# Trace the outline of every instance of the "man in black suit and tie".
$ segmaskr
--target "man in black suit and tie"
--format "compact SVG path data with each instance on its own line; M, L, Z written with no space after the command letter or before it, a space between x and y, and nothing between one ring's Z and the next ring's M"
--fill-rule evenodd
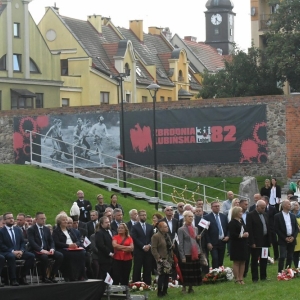
M25 222L26 215L24 213L20 213L17 215L16 222L17 220L17 225L21 230L22 231L25 243L25 245L28 241L27 233L27 229L25 225L26 221Z
M63 261L63 254L55 251L55 247L53 239L49 228L45 226L46 220L46 215L42 212L38 212L36 215L36 224L32 226L28 229L28 238L30 250L34 253L36 258L40 261L41 264L42 282L47 283L57 283L55 277ZM54 258L54 263L52 267L50 276L51 277L47 278L46 272L49 265L49 258Z
M274 218L277 213L275 206L270 205L269 202L269 197L267 196L262 196L262 200L264 200L266 204L266 207L265 212L266 212L268 216L271 234L271 241L273 249L274 256L274 260L278 260L279 256L278 243L277 236L274 227Z
M176 218L179 222L182 218L183 220L184 205L186 205L182 202L179 202L177 205L177 212L175 212L174 216L175 220Z
M86 222L90 221L90 211L92 210L92 206L89 200L85 200L83 191L79 190L77 193L78 200L76 201L78 206L80 210L80 213L79 220L86 223Z
M113 211L113 221L111 223L111 228L113 235L117 235L118 233L118 231L117 231L120 224L121 223L123 222L123 213L122 209L118 208L115 208Z
M88 231L87 236L89 240L90 238L90 236L95 233L95 228L98 222L98 212L96 210L92 210L90 213L90 215L91 221L90 221L86 223L87 227L87 233Z
M274 218L274 225L275 231L278 237L279 253L278 272L283 271L285 259L286 263L285 267L292 265L294 250L296 243L296 239L298 232L298 227L295 215L290 213L291 208L291 204L289 200L284 200L281 205L282 211L276 214Z
M99 273L99 279L105 280L107 274L108 272L113 279L112 269L112 265L114 253L114 250L112 244L112 234L110 230L110 222L108 218L104 216L105 217L101 217L99 221L100 225L100 230L95 233L95 243L98 250Z
M134 243L134 257L133 278L133 282L141 281L141 273L143 267L143 280L147 285L151 285L151 265L152 261L151 244L151 240L153 233L153 227L149 224L146 223L147 215L145 210L140 210L138 213L139 218L139 222L132 226L131 235L133 239Z
M207 243L207 249L209 250L212 257L212 267L217 268L223 265L223 263L225 252L226 243L229 239L228 234L228 220L226 216L220 212L220 203L217 201L212 201L211 206L212 212L202 217L206 220L210 222L209 228L205 234L205 239Z
M128 228L130 235L131 233L132 226L136 224L137 221L138 223L138 213L136 209L131 209L129 212L130 219L126 224Z
M173 218L173 209L171 206L167 206L164 210L165 214L165 217L158 222L165 222L168 226L168 233L170 236L172 241L173 241L178 230L178 223L179 223L177 219Z
M251 256L251 265L252 281L257 282L259 278L258 273L258 260L260 256L260 280L267 280L267 258L261 258L262 251L262 247L266 248L270 247L271 239L271 234L269 222L267 214L265 213L266 205L265 200L258 200L256 204L256 209L253 211L248 213L246 219L246 227L249 234L248 240L250 248Z
M28 285L26 278L26 275L33 266L34 262L34 256L32 253L25 251L25 244L22 231L19 227L14 227L14 218L12 213L8 212L3 215L5 225L0 231L0 254L5 257L8 266L11 283L12 286L18 286L19 284L17 280L16 273L16 260L25 260L25 263L21 271L21 284Z

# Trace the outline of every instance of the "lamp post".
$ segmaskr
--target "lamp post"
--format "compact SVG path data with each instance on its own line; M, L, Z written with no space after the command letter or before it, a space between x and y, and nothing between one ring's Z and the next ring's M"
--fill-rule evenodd
M158 192L157 165L157 159L156 140L156 96L157 92L160 88L161 87L157 84L155 83L151 83L147 88L153 100L153 141L154 161L154 168L155 172L154 176L155 182L155 197L158 197ZM157 202L156 209L158 209L158 204Z
M123 161L122 167L123 171L123 187L126 188L127 184L126 168L125 157L125 140L124 113L124 103L123 86L123 82L125 77L130 76L130 69L126 68L125 67L124 73L119 73L119 75L113 76L111 77L117 80L119 84L121 92L121 133L122 137L121 142L122 144L121 149ZM118 90L118 97L119 95L119 88Z

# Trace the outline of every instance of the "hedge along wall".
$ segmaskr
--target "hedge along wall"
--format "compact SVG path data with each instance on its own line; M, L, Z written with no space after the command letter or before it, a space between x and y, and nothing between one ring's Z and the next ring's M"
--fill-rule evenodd
M191 101L161 102L157 102L156 110L181 109L188 109L208 107L229 107L253 105L266 105L267 121L268 159L266 163L239 163L229 164L171 165L159 166L160 170L176 175L185 177L208 176L223 176L272 175L284 179L293 175L300 167L300 156L298 153L298 142L300 139L300 112L299 108L300 104L300 95L293 96L276 96L250 97L223 99L211 99ZM0 159L1 163L14 163L13 133L14 135L13 124L14 117L18 117L46 115L63 115L93 113L112 112L120 111L120 105L103 105L101 106L75 107L69 107L50 109L22 110L4 111L0 111ZM141 103L137 104L124 104L125 111L152 111L152 103Z

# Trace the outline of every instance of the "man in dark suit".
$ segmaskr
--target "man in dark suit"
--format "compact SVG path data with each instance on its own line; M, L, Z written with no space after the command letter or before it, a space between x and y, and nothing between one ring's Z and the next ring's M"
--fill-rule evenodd
M168 226L168 233L170 236L172 241L173 241L178 230L178 223L179 223L177 219L173 218L173 209L171 206L167 206L164 210L165 214L165 217L158 222L165 222Z
M226 243L229 239L228 234L228 220L226 216L220 212L220 203L217 201L212 201L211 206L212 212L204 216L204 219L210 222L209 228L205 234L205 239L207 243L207 249L209 250L212 257L212 267L217 268L223 265L223 262L225 253Z
M123 213L122 209L118 208L115 208L113 211L113 221L111 223L111 228L113 235L117 235L118 233L118 228L123 219Z
M95 228L98 222L98 212L96 210L92 210L90 213L90 215L91 221L90 221L86 223L87 229L87 233L88 231L87 236L89 240L90 238L90 236L95 233Z
M60 267L63 261L63 254L55 251L55 247L53 239L49 228L45 226L46 221L46 217L44 213L38 212L36 215L36 224L32 226L28 229L28 238L30 250L34 253L36 258L40 261L41 264L42 282L47 283L57 283L55 276L57 274ZM52 267L50 276L51 277L47 278L46 272L49 265L49 258L54 258L54 263Z
M153 233L153 227L149 224L146 223L147 215L145 210L140 210L138 213L139 218L139 222L132 226L131 235L133 239L134 243L134 257L133 278L133 282L141 281L141 273L143 267L143 280L147 285L151 285L151 265L152 261L151 244L151 240Z
M274 218L277 212L275 206L270 205L269 202L269 197L267 196L262 196L262 200L264 200L266 204L266 207L265 212L267 213L269 220L270 229L271 233L271 241L273 249L274 256L274 260L278 260L279 257L278 242L277 236L274 227Z
M0 254L5 257L8 266L11 283L12 286L18 286L19 284L17 280L16 273L16 260L25 260L25 263L21 271L21 278L20 283L26 285L28 284L26 279L26 275L33 266L34 262L34 256L32 253L25 251L25 244L22 231L19 227L14 227L14 219L13 214L8 212L3 215L5 225L0 231Z
M17 220L17 225L21 230L23 234L25 245L28 241L27 234L27 229L25 225L26 221L25 220L26 215L24 213L20 213L17 215L16 222Z
M286 267L292 265L294 249L296 244L296 239L298 232L298 227L295 215L290 213L291 208L291 204L289 200L284 200L281 205L282 211L276 214L274 218L274 225L275 231L278 237L279 253L278 272L283 271L285 259L286 261Z
M177 202L177 212L175 212L174 216L175 220L176 218L179 222L182 218L183 220L183 214L184 210L183 207L184 209L184 204L183 202L179 202L178 204Z
M129 212L130 219L126 224L128 228L130 235L131 233L132 226L136 224L137 221L138 223L138 213L136 209L131 209Z
M258 192L257 194L254 194L254 204L250 206L249 211L250 212L255 210L256 208L256 204L260 199L261 201L261 196Z
M113 279L112 268L112 266L114 251L112 244L112 234L110 230L110 222L108 218L104 216L105 217L101 217L99 221L100 225L100 230L95 233L95 243L98 250L99 273L99 279L105 280L107 273L109 273Z
M78 200L76 201L79 208L80 209L80 213L79 220L83 222L87 222L90 221L90 211L92 210L92 206L89 200L85 200L83 191L79 190L77 193Z
M259 278L258 273L258 260L260 256L260 280L267 280L267 271L266 273L267 265L267 258L261 258L262 251L262 247L270 248L271 238L271 234L269 222L267 214L265 213L266 205L265 201L259 199L256 204L256 209L253 211L248 213L246 219L246 227L249 234L248 242L250 247L251 257L251 265L252 281L257 282Z

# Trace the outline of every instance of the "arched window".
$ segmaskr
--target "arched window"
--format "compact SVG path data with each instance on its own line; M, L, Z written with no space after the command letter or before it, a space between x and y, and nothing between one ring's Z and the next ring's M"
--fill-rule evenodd
M30 72L33 73L41 73L37 65L34 61L34 60L30 58Z
M6 55L3 55L0 59L0 70L6 70Z
M129 65L127 62L125 65L125 72L126 76L130 76L130 72Z
M180 82L184 81L182 70L179 70L178 77L178 81L180 81Z

